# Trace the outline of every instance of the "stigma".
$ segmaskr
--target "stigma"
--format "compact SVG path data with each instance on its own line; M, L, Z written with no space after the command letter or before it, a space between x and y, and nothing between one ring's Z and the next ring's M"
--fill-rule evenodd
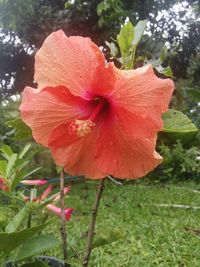
M69 134L71 135L75 135L79 137L83 137L89 134L92 130L92 129L95 125L96 124L92 121L88 119L89 120L77 120L77 119L75 120L69 124L68 129Z

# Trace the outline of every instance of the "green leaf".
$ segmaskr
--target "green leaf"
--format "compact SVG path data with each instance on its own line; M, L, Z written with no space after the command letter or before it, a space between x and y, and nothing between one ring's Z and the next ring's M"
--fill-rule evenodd
M7 199L13 200L12 199L16 201L21 202L22 205L24 205L24 201L19 197L15 196L14 194L10 192L6 192L2 190L0 190L0 195L4 196L6 200Z
M30 201L32 201L30 202L35 201L33 200L37 198L37 194L38 192L37 188L32 188L30 191Z
M34 169L27 173L28 169L27 171L27 168L23 170L19 170L21 171L17 174L15 176L12 181L11 186L11 191L14 191L16 187L20 182L22 180L28 177L29 177L36 172L42 168L43 167L38 167Z
M31 129L19 118L15 118L17 119L12 120L8 122L7 121L8 126L9 126L15 129L15 134L14 139L19 141L20 140L28 139L32 137Z
M15 163L15 169L19 170L18 171L23 169L25 167L31 162L25 158L17 158L16 162Z
M146 64L152 64L153 67L160 73L166 76L167 77L173 78L171 77L173 77L173 73L171 67L167 66L168 67L163 67L162 64L165 59L166 59L167 55L167 50L166 46L163 46L161 50L159 58L156 59L154 58L145 61Z
M141 21L140 20L134 28L134 38L131 40L133 40L132 43L133 46L137 46L139 43L141 39L146 28L147 21L145 20Z
M167 77L173 78L171 77L173 77L173 73L171 67L169 67L169 66L164 68L160 65L161 66L156 67L156 70L160 73L166 76Z
M15 153L13 154L11 154L13 155L9 158L6 169L6 178L10 178L9 177L14 170L15 163L17 159L17 154Z
M188 89L186 92L192 99L193 100L196 102L200 102L200 90L196 89Z
M161 50L160 56L160 60L163 62L166 58L168 53L167 48L166 46L163 46Z
M0 175L4 177L6 177L6 173L7 163L5 160L0 160Z
M8 160L9 160L9 159L13 154L13 152L10 146L6 145L3 145L0 149L1 153L2 151L2 156Z
M186 115L179 111L174 109L170 109L170 110L163 114L163 121L164 123L163 130L162 132L166 134L171 138L176 140L178 139L182 139L186 141L190 140L192 138L197 134L198 130L197 128Z
M26 216L27 215L29 210L27 206L24 206L15 216L9 223L6 227L5 230L7 233L11 233L16 231L24 220Z
M0 254L3 255L8 255L10 251L11 251L18 247L31 238L36 234L42 231L50 222L49 221L45 223L37 226L20 231L11 233L0 233Z
M119 45L122 58L122 64L125 70L126 69L132 69L134 64L136 48L141 39L143 34L146 27L146 21L139 21L137 25L134 27L131 22L126 23L121 29L119 34L117 36L117 41Z
M36 168L31 171L27 173L27 170L22 171L21 170L19 174L16 174L12 181L11 186L11 191L14 191L16 187L20 182L22 180L28 177L36 172L42 168L40 167L38 167Z
M10 188L13 193L14 190L15 192L16 186L20 183L21 179L22 181L27 172L27 170L23 170L21 171L20 172L20 173L15 174L14 178L13 178L11 183Z
M105 232L95 236L92 246L93 249L97 247L103 246L119 240L120 239L121 239L125 238L125 234L122 230L116 229L113 230L109 232Z
M59 245L60 243L58 240L51 235L40 235L42 236L38 236L34 237L30 240L24 244L22 246L15 260L18 261L20 261L37 255L42 253L43 252L53 248L54 247Z
M132 47L132 43L134 36L134 28L131 22L126 23L121 29L119 34L117 35L117 39L121 52L128 53L131 47Z
M36 203L38 204L34 206L33 209L36 210L46 207L48 204L52 203L55 197L55 195L53 195L43 201L41 202L43 203Z
M110 55L113 57L116 57L118 54L118 49L114 43L112 42L110 42L110 43L106 41L105 44L109 47L110 51Z
M32 175L34 173L41 169L43 167L38 167L34 169L29 172L23 176L23 179L28 177Z
M29 144L25 145L25 146L21 152L20 151L19 157L20 159L23 158L26 153L30 150L31 146L31 144Z

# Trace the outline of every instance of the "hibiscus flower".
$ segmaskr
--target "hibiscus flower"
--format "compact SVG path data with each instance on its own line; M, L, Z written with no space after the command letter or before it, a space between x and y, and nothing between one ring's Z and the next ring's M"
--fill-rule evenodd
M151 65L146 66L133 70L120 70L111 63L106 62L103 54L100 50L90 39L77 36L68 37L60 30L51 34L44 42L35 57L35 78L38 88L26 87L22 95L22 103L20 107L22 118L27 125L31 127L34 139L51 150L53 157L58 165L64 166L65 171L72 175L84 175L92 179L102 178L109 174L119 178L140 178L152 170L161 162L162 158L155 150L156 140L158 131L162 130L163 124L161 117L162 113L166 111L173 91L174 85L170 79L161 79L156 76Z

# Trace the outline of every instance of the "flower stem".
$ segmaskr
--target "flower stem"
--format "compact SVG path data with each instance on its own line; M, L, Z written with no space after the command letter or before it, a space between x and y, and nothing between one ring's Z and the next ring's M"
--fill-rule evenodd
M61 212L61 225L60 229L62 241L63 253L63 257L65 264L66 267L67 254L67 237L66 226L65 215L65 211L64 192L64 176L63 169L60 174L60 194Z
M97 214L100 202L101 197L104 189L104 187L105 177L103 180L102 178L98 186L98 187L94 204L92 211L91 220L88 232L87 242L86 247L86 251L83 259L82 266L82 267L86 267L88 266L91 253L92 249L92 242L93 240L95 227Z

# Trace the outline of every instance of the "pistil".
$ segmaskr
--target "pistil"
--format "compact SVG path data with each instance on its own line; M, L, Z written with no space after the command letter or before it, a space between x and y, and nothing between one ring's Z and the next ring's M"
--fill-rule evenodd
M89 120L94 122L97 116L102 109L105 103L103 102L105 101L100 101L95 108L88 120Z

